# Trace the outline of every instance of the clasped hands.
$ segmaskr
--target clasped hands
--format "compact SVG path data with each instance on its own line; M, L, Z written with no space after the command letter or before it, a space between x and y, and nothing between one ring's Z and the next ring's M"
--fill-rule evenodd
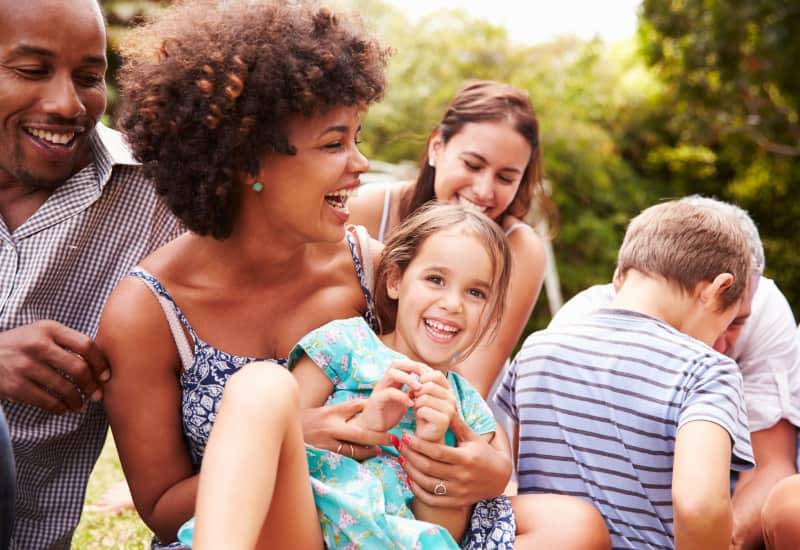
M427 441L442 443L446 432L457 412L456 399L446 376L441 372L421 363L408 360L396 360L391 364L364 403L361 413L350 420L350 423L374 432L386 432L397 424L409 408L413 408L416 420L416 436Z

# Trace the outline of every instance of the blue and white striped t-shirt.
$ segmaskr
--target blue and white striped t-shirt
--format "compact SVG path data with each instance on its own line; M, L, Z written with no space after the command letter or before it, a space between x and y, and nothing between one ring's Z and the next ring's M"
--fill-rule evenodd
M573 324L532 334L513 362L500 387L495 400L519 424L519 493L550 492L579 496L592 502L602 513L611 534L614 548L674 548L674 536L671 485L675 438L679 427L692 420L712 421L727 430L733 442L732 469L743 470L753 466L740 372L735 362L659 320L633 311L604 309Z

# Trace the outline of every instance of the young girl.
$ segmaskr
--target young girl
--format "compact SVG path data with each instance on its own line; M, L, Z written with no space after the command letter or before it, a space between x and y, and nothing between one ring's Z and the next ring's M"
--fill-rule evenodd
M303 337L290 355L289 363L301 392L299 402L304 409L368 396L361 414L350 421L376 431L391 431L396 447L384 446L379 455L361 462L352 459L353 447L336 453L309 446L305 450L325 545L330 548L458 548L456 541L462 539L471 509L432 507L413 499L409 480L401 465L398 449L408 431L428 441L456 444L449 427L456 413L477 433L490 440L495 431L494 418L479 393L460 376L448 370L452 363L473 350L480 337L497 322L510 273L510 255L505 237L499 226L484 216L454 205L427 206L408 218L389 239L377 269L375 302L380 322L380 335L375 335L361 317L331 322ZM215 514L202 515L211 503L203 498L208 479L224 480L226 474L203 462L198 503L198 526L208 520L207 532L217 530ZM436 495L447 495L447 484L442 480L435 489ZM181 539L188 542L192 530L184 528Z

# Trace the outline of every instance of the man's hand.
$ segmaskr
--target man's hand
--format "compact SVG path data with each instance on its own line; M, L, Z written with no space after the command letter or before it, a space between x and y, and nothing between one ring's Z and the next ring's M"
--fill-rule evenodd
M110 378L110 371L103 355L92 339L55 321L40 321L0 333L0 398L18 402L24 402L57 414L79 411L84 405L84 399L99 401L102 397L101 385Z

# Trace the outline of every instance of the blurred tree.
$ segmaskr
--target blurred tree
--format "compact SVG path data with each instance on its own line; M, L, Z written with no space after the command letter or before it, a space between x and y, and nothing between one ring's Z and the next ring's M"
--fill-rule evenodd
M800 56L800 4L778 0L643 0L639 34L643 52L664 83L661 101L665 107L658 122L658 139L633 164L645 174L655 174L667 179L676 194L700 192L735 202L749 211L758 224L767 254L767 274L776 280L793 306L796 316L800 313L800 260L793 242L800 231L800 204L794 200L800 187L800 74L794 65Z
M156 0L100 0L100 4L106 17L108 33L108 49L107 54L109 66L107 75L108 93L108 107L105 123L113 125L113 117L118 97L115 75L120 65L120 59L117 50L118 45L127 28L141 22L143 17L154 14L169 2Z

